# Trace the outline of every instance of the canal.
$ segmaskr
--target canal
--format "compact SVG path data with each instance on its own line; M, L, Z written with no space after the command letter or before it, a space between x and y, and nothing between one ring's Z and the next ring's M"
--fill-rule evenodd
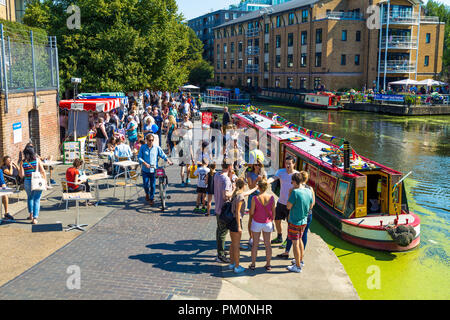
M314 219L310 231L320 235L340 260L350 277L361 299L450 299L450 238L450 116L433 116L411 117L391 116L363 112L312 110L260 102L254 102L255 107L265 110L275 112L292 122L306 128L348 140L357 153L404 173L413 172L405 181L410 209L421 217L421 246L412 251L403 253L389 253L365 249L340 240Z

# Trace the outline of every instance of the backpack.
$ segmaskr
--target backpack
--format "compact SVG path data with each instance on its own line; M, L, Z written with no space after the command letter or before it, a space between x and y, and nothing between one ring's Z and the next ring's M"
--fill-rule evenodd
M234 216L232 210L232 201L226 201L223 205L221 211L220 216L219 214L219 219L226 224L228 224L232 222L234 218Z

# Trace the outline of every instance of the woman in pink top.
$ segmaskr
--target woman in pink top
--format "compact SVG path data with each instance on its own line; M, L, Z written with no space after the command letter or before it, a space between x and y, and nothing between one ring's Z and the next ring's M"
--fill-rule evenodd
M252 262L249 268L254 271L255 266L260 236L262 231L266 252L266 262L265 269L268 271L272 270L270 265L272 253L271 242L271 234L273 231L273 220L275 216L275 202L274 197L266 193L268 186L267 180L264 177L263 180L258 181L257 185L260 193L258 196L254 196L251 201L251 206L249 214L249 218L252 222L251 227L253 241L252 252Z

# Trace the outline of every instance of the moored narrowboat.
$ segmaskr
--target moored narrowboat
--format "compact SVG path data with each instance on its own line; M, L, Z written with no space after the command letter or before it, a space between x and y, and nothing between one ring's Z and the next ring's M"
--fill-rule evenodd
M344 240L360 246L376 250L393 251L406 251L417 247L420 242L420 218L409 210L403 180L402 173L375 162L356 154L346 142L340 147L319 137L313 137L300 130L295 130L292 125L286 125L277 121L278 115L256 109L258 112L239 112L233 115L235 121L240 128L252 128L256 130L260 139L260 148L267 156L265 165L269 168L274 168L273 159L277 159L279 168L284 167L285 158L290 155L296 158L296 169L308 171L309 177L308 184L314 189L316 197L316 203L313 209L314 217L335 234ZM275 151L279 152L276 156L271 154Z
M317 108L319 109L338 110L342 109L342 105L340 103L340 97L332 93L328 92L320 92L318 93L309 93L305 94L304 101L303 103L307 106Z

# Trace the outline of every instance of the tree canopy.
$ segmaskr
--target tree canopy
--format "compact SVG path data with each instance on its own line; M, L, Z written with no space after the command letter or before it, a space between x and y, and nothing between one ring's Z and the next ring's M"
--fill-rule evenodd
M70 77L83 78L79 88L83 91L127 91L148 88L173 90L187 82L191 69L202 61L203 45L192 30L182 22L183 16L177 13L176 0L31 0L27 6L23 22L29 26L42 28L50 35L56 36L58 43L61 87L71 88ZM67 20L75 13L66 11L71 4L80 8L80 29L68 29Z

